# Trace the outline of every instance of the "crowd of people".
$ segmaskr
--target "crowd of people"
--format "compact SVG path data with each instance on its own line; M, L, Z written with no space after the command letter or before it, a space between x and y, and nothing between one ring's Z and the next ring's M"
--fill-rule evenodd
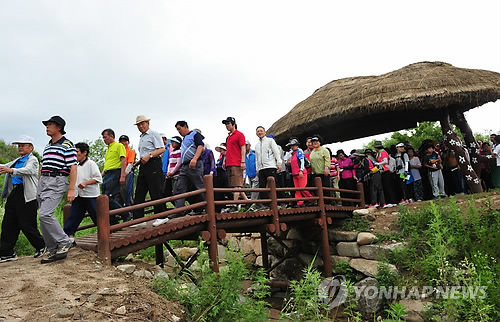
M228 200L229 207L216 207L219 212L241 211L241 205L231 205L231 201L268 199L266 192L253 192L248 196L240 189L246 184L253 188L265 188L269 177L273 177L278 187L312 187L319 177L323 186L344 189L340 193L332 191L330 203L347 206L355 205L355 196L344 190L355 190L358 183L364 184L366 204L370 207L388 207L420 200L444 198L449 195L467 193L467 186L455 156L444 144L438 145L428 139L417 150L403 142L387 148L379 141L375 142L374 149L353 150L348 154L341 149L332 154L320 135L309 136L304 143L306 149L300 149L301 143L296 137L291 137L283 150L261 125L256 128L257 143L254 149L243 133L238 130L235 118L229 117L221 121L228 133L227 140L214 148L219 153L218 160L204 142L204 137L199 129L190 130L187 121L179 121L174 125L179 135L170 137L150 129L150 119L143 115L138 115L135 124L141 136L136 153L129 145L129 136L121 135L117 142L115 133L110 127L100 132L107 147L103 171L89 157L89 145L83 142L74 144L64 136L66 122L59 115L42 122L50 139L42 154L41 170L38 160L32 153L34 148L33 138L24 135L14 142L18 146L19 158L0 166L0 174L6 174L2 198L7 198L0 242L0 262L16 261L15 244L21 230L35 249L35 258L42 257L41 263L49 263L66 258L69 251L75 244L74 236L86 212L96 223L96 199L101 194L108 195L110 209L143 203L148 193L152 200L178 195L203 188L203 175L212 175L215 187L237 189L231 194L216 192L215 200ZM481 180L485 190L500 186L500 136L491 135L492 144L481 141ZM62 228L54 212L65 195L72 208ZM111 224L144 217L144 208L111 219ZM281 206L304 207L312 195L308 190L295 191L295 198L303 198L292 205ZM153 226L159 226L178 216L201 213L202 209L193 209L189 211L154 220ZM266 206L257 202L248 204L246 210L256 210ZM166 211L165 202L154 205L155 214ZM191 205L204 200L204 194L187 199ZM176 208L185 206L186 198L179 198L173 203ZM37 210L40 223L41 235L37 227ZM284 197L284 192L279 191L278 197Z

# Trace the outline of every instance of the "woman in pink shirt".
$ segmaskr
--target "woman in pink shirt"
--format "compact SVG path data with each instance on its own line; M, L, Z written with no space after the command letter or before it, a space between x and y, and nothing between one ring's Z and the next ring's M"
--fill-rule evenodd
M341 189L356 190L356 182L357 180L355 176L355 171L353 167L353 163L352 159L348 158L343 150L337 150L337 158L340 170L341 171L340 176L339 188ZM341 198L355 198L351 193L341 192ZM342 205L346 206L350 206L354 203L347 201L343 201Z

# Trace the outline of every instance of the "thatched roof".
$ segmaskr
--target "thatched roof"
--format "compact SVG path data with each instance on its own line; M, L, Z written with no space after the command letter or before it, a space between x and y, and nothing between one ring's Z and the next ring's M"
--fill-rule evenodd
M423 62L413 64L392 72L378 76L370 76L347 78L333 81L318 89L309 97L297 105L269 128L268 133L275 135L278 143L283 144L289 137L296 136L303 142L305 137L315 134L321 134L326 144L415 127L417 122L438 120L442 112L449 108L455 108L465 111L500 98L500 74L492 71L458 68L444 62Z

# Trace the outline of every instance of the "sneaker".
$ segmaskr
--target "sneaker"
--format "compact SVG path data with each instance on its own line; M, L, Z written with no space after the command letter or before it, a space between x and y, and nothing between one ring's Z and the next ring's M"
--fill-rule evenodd
M142 222L142 223L135 224L130 226L132 228L140 228L138 229L146 228L147 224L146 222Z
M386 204L382 205L382 207L383 209L392 207L392 205L390 204Z
M406 201L402 199L399 203L399 205L405 205L407 202Z
M69 237L70 242L71 242L73 247L77 246L76 245L76 242L74 237Z
M42 248L37 250L34 255L34 258L38 258L44 255L47 249L48 248L44 247Z
M158 218L160 219L156 219L153 223L152 226L155 227L159 226L168 222L169 220L169 218Z
M16 261L18 258L16 253L14 252L13 254L5 256L0 257L0 263L11 261Z
M371 208L378 208L379 206L379 205L377 202L376 204L372 204L367 207Z
M41 264L51 263L54 262L58 260L56 257L56 253L55 251L53 252L45 253L41 260Z
M69 251L73 246L72 242L70 240L69 242L61 246L59 246L55 254L56 259L62 259L66 258Z

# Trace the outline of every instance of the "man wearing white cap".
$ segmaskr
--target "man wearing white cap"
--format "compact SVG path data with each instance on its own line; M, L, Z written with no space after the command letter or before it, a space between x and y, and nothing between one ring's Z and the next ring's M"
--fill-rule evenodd
M150 129L149 124L150 119L143 115L136 116L136 125L141 134L138 148L139 154L139 161L135 164L140 164L139 174L136 185L135 198L135 204L139 204L145 202L145 198L149 190L151 200L156 200L162 198L162 189L164 181L164 177L162 169L162 154L166 151L160 134ZM161 204L153 207L156 214L166 210L165 204ZM140 218L144 216L144 208L134 212L134 219Z
M4 165L0 165L0 174L6 174L5 181L2 193L2 198L8 198L5 207L5 212L2 223L2 231L0 239L0 262L12 261L17 259L14 248L21 230L36 250L35 258L42 256L45 251L45 243L37 227L37 207L36 194L38 182L38 174L39 164L38 160L32 153L34 147L32 138L24 135L11 144L18 144L18 150L20 157Z

